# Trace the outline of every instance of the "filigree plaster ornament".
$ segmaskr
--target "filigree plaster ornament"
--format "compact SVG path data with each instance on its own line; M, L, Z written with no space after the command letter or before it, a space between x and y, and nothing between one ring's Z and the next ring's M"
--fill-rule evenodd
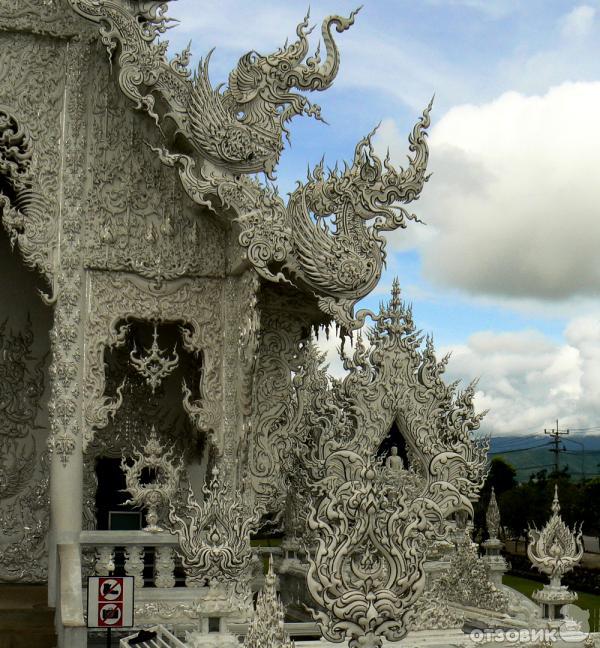
M490 540L498 540L498 538L500 527L500 513L496 499L494 487L492 487L489 503L486 512L486 525Z
M158 326L155 322L152 337L153 341L151 347L144 349L145 356L137 350L135 343L130 355L130 362L140 375L144 377L147 383L151 387L153 395L164 379L168 377L175 369L178 365L179 361L179 357L176 351L176 344L173 350L173 354L170 358L164 350L159 347L158 342Z
M35 467L36 449L35 440L31 439L30 444L19 444L17 440L5 437L0 437L0 500L12 498L23 490L32 477Z
M121 347L127 342L127 327L122 323L134 318L139 320L180 323L181 347L189 353L201 357L202 375L197 393L184 390L183 406L199 432L206 433L213 444L220 449L222 442L222 363L220 359L223 352L222 334L223 320L221 309L221 281L213 278L188 279L157 289L144 280L135 280L123 273L88 272L90 308L86 321L85 335L87 342L84 387L84 413L85 417L84 450L99 431L106 427L123 402L123 393L118 388L114 396L106 394L106 375L104 357L106 347Z
M247 632L243 645L247 648L294 648L294 643L286 632L284 626L284 619L285 611L276 590L276 578L273 568L272 554L269 558L269 565L262 591L258 593L255 611Z
M180 557L190 580L209 582L214 579L221 582L232 582L238 593L244 591L248 585L246 581L253 556L250 544L250 535L256 528L263 510L257 506L250 511L240 492L231 490L220 475L219 470L215 467L212 472L212 478L208 486L203 486L204 500L198 504L190 485L187 502L183 507L180 516L171 502L169 509L170 530L178 536Z
M34 338L31 322L29 317L25 326L17 333L7 329L7 321L0 323L0 436L8 439L13 438L23 439L30 436L35 428L35 421L40 409L40 400L44 391L46 382L45 373L46 357L35 358L32 353Z
M164 531L158 524L158 510L161 505L169 501L174 495L179 484L179 477L183 467L181 461L175 463L172 448L165 452L165 448L160 442L154 426L141 451L135 449L133 462L130 466L125 457L121 460L121 468L126 478L126 489L132 496L126 503L147 509L146 514L147 525L143 530L154 533ZM141 483L143 471L148 471L151 481L148 483Z
M409 220L418 220L402 206L417 199L427 178L428 147L426 141L426 130L430 124L430 104L414 127L409 139L412 156L406 169L395 169L387 158L381 161L374 152L370 135L358 142L352 165L345 165L343 171L335 169L326 174L322 163L309 173L306 183L299 182L286 205L274 189L262 186L256 179L235 176L197 166L191 157L181 154L171 155L166 149L154 148L163 163L177 168L186 192L197 203L213 209L213 195L219 199L224 208L232 208L241 229L239 240L254 268L265 278L272 281L288 281L314 294L322 311L350 331L363 324L367 312L354 316L354 306L358 300L370 293L379 280L385 259L385 242L382 232L405 228Z
M49 442L49 449L58 455L63 466L66 466L76 447L76 442L74 436L67 432L60 432L52 437Z
M414 327L410 310L399 299L399 288L395 281L390 302L382 305L369 336L369 346L357 338L353 353L346 356L344 364L348 374L342 381L330 380L321 366L321 359L307 346L299 361L301 367L294 380L294 400L300 413L293 416L299 438L294 469L298 484L308 484L313 500L307 521L316 550L309 552L309 589L316 602L327 611L315 614L326 637L340 642L345 636L356 645L380 645L383 637L398 639L405 635L408 625L407 612L424 590L424 564L431 542L446 537L450 513L462 511L472 514L472 501L486 474L486 443L471 436L483 416L473 413L473 386L462 393L456 391L456 384L446 385L441 378L447 360L436 361L431 339L420 349L422 339ZM409 467L393 473L371 460L395 423L406 442ZM301 517L302 500L294 491L296 513Z
M355 11L347 18L332 15L322 22L322 36L326 49L326 58L322 62L319 51L308 57L308 16L296 28L298 40L265 57L253 51L243 56L229 76L229 84L223 92L220 87L213 88L208 75L209 55L200 62L193 80L187 67L191 57L189 47L171 61L166 60L167 41L157 42L156 37L170 28L172 20L166 15L167 4L166 0L150 0L140 5L131 5L120 0L69 0L71 6L81 16L100 25L101 38L111 57L118 47L119 84L125 94L159 123L157 98L165 102L167 107L161 118L174 120L177 129L202 156L237 173L273 173L283 147L282 135L287 133L286 125L293 117L303 114L320 118L320 109L294 90L324 90L332 85L339 69L339 54L331 32L334 27L339 34L354 24Z
M35 468L38 464L41 478L28 480L26 484L21 484L20 492L16 493L12 484L8 484L9 490L14 498L10 504L6 504L0 508L0 582L42 583L47 581L48 573L47 556L47 536L49 528L49 478L48 455L46 451L39 457L39 465L32 457L31 462ZM12 497L4 492L0 498Z
M421 499L411 500L395 487L386 487L376 480L377 466L350 451L338 450L325 459L326 476L321 483L323 495L316 506L310 505L308 524L317 539L315 552L309 554L308 588L315 602L327 612L313 611L313 615L326 639L336 642L348 639L350 648L382 646L382 638L396 642L406 634L405 618L411 606L420 596L424 582L423 564L425 549L430 541L443 535L443 515L432 502L426 507Z
M563 575L569 571L581 560L584 551L581 528L570 529L563 521L560 515L560 506L558 496L558 489L556 485L552 506L552 515L547 523L540 531L535 526L528 531L530 541L527 550L527 554L534 567L550 577L551 586L559 587Z
M27 265L42 272L50 284L54 282L53 245L56 233L56 225L51 214L53 206L40 186L33 169L33 142L29 131L11 109L0 104L0 216L3 224L9 235L12 248L18 244ZM56 296L43 296L50 303Z
M444 600L466 606L476 607L499 612L506 612L508 607L508 600L507 595L496 587L490 578L490 568L477 554L476 549L473 545L469 534L466 531L461 541L457 543L456 550L450 560L450 565L447 571L436 580L432 588L433 593Z

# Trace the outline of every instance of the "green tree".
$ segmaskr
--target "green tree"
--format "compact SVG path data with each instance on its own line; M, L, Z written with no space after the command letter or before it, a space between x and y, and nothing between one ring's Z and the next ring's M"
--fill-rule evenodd
M513 466L501 457L495 457L491 462L488 476L484 488L490 492L493 486L497 496L501 495L504 492L512 489L517 486L516 471Z

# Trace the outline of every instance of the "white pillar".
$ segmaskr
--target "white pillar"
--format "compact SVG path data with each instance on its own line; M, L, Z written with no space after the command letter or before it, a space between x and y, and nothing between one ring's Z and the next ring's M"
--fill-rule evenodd
M57 582L56 573L57 552L56 548L58 544L79 544L79 536L82 529L83 459L81 440L81 436L70 437L65 436L56 438L50 466L50 520L51 524L49 542L49 580L48 584L49 606L55 608L57 600L56 595ZM67 453L72 447L72 453Z

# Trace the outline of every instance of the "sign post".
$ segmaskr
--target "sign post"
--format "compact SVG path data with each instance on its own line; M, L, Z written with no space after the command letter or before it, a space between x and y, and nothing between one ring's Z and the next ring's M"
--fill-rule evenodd
M134 576L117 577L113 576L102 577L101 576L88 577L87 604L87 628L107 628L107 648L111 647L111 628L125 628L133 626Z

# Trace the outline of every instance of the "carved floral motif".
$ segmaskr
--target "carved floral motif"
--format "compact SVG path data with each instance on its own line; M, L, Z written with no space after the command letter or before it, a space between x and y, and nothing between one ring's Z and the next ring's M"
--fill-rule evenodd
M489 503L486 512L486 526L490 540L497 540L498 538L500 527L500 513L496 499L494 487L492 487Z
M430 338L421 351L422 338L415 329L410 311L400 300L396 281L389 304L382 306L369 333L369 348L358 338L352 355L344 361L348 374L342 381L331 381L321 367L321 359L309 345L301 371L296 378L296 400L303 405L299 432L305 443L299 445L294 472L299 483L308 483L313 498L309 505L308 524L313 536L306 544L316 548L309 555L308 585L312 596L326 612L314 612L326 637L338 641L348 637L351 646L380 646L383 637L398 640L407 632L409 607L420 597L425 583L424 562L431 542L446 537L448 516L455 511L472 512L471 500L481 485L485 474L487 445L472 438L482 416L475 414L472 403L473 387L461 394L454 385L446 385L441 378L446 361L437 362ZM405 439L410 465L393 473L371 460L395 421ZM302 519L303 497L298 497L292 509Z
M508 608L508 596L490 581L490 568L477 554L475 547L474 548L467 533L464 538L457 544L456 549L450 560L450 565L447 572L443 574L437 579L432 588L433 593L444 600L466 606L471 606L493 611L506 612Z
M0 91L0 214L13 246L17 244L27 265L40 271L52 287L50 298L56 294L56 256L58 209L57 196L59 160L59 143L64 83L64 47L53 49L28 36L19 38L14 34L0 34L0 69L4 70L2 87ZM32 101L41 86L48 88L39 102ZM19 62L13 61L12 56L19 56Z
M284 617L285 611L276 591L276 578L273 568L272 555L270 555L268 571L265 577L265 581L262 591L258 593L255 610L243 644L245 648L294 648L294 643L290 639L284 627Z
M334 169L326 176L322 163L309 173L306 183L298 183L286 205L275 189L263 187L255 178L232 176L213 169L199 168L191 157L181 154L171 154L164 148L154 148L164 164L177 168L185 190L196 203L213 209L214 195L224 208L231 208L241 229L239 241L253 267L269 281L286 281L314 294L321 310L349 330L359 327L365 321L366 313L354 314L355 303L371 292L379 280L385 259L385 240L380 233L406 227L409 220L417 219L402 206L418 198L427 177L428 148L426 142L426 130L430 123L430 104L413 129L408 141L413 155L406 169L395 169L387 158L382 161L374 153L370 135L359 142L351 165L345 165L343 172Z
M220 312L221 285L217 280L185 280L158 290L143 280L133 280L125 275L90 272L88 276L88 292L92 306L86 321L87 357L84 387L84 411L86 427L84 431L84 446L88 445L96 430L104 429L122 402L122 391L118 390L116 396L106 396L105 388L104 350L108 347L120 347L125 343L127 330L126 321L131 318L161 322L179 322L183 348L191 353L202 353L202 377L199 394L194 396L188 388L184 388L184 405L198 429L211 435L218 448L221 443L221 369L218 358L222 352Z
M159 288L164 282L186 276L223 276L225 272L225 234L214 220L186 197L175 174L159 163L147 144L158 145L164 139L151 121L133 112L111 76L108 65L96 65L93 74L94 92L91 98L90 123L91 133L89 167L90 189L88 199L89 218L86 236L86 265L94 269L131 271L150 280ZM100 59L102 52L97 47L94 52Z
M197 502L190 487L183 511L180 516L171 503L169 510L169 519L172 533L176 533L179 541L179 553L184 567L189 578L198 582L216 580L220 582L232 582L238 592L242 592L246 588L253 554L250 545L250 534L255 530L262 511L260 507L256 507L251 511L239 492L233 491L219 475L219 470L215 467L209 486L203 486L204 499L201 503Z
M160 348L158 342L158 328L155 322L152 339L153 341L150 348L139 351L135 346L130 353L130 362L139 374L144 378L154 394L164 378L171 374L178 365L179 361L179 357L174 346L172 357L168 356L165 350Z
M124 503L147 509L146 514L147 525L143 530L154 533L164 531L158 524L158 508L174 496L179 483L180 476L183 466L181 461L175 462L172 447L167 451L160 441L153 426L144 446L141 451L137 449L133 451L133 457L131 465L124 457L121 462L121 468L125 476L127 490L132 496ZM143 483L141 479L144 471L148 471L150 479L149 483Z

